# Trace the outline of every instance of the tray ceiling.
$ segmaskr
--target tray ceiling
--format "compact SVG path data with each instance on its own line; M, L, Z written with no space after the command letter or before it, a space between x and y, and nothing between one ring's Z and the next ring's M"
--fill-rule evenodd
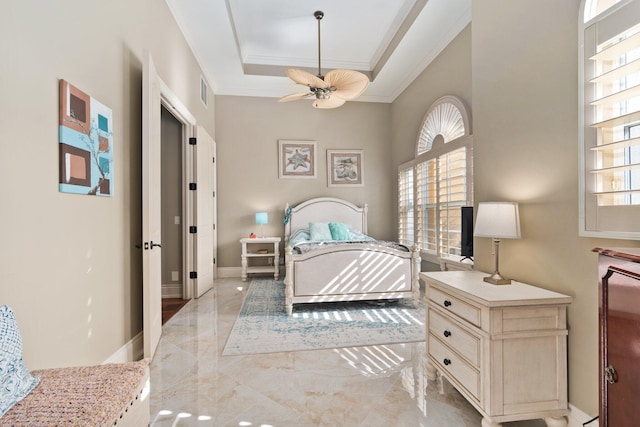
M337 68L353 69L367 74L372 82L358 101L392 102L460 32L471 20L471 0L307 0L165 0L211 85L215 95L278 97L297 91L304 92L305 88L292 82L284 75L287 67L301 68L317 75L318 59L317 22L313 15L316 10L321 10L326 14L321 23L321 42L322 74Z

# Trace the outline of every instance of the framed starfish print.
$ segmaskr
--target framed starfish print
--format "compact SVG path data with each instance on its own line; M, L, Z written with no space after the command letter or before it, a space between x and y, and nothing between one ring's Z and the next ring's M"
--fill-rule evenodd
M316 178L316 141L311 141L279 140L279 178Z

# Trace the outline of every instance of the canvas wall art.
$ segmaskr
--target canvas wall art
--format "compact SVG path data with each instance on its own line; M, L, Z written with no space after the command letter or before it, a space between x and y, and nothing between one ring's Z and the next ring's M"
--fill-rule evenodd
M316 141L303 141L279 140L279 178L316 178Z
M348 186L355 187L364 186L364 155L363 150L327 150L327 165L328 187L343 186Z
M113 196L113 131L112 110L64 80L60 80L59 107L59 192L106 196Z

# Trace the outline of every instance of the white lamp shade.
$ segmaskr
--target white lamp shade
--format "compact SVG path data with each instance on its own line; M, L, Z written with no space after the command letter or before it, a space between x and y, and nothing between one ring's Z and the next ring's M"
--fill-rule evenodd
M514 202L481 202L478 206L478 211L474 228L474 236L478 237L501 238L509 238L516 239L521 237L518 204Z
M257 212L255 215L255 220L256 224L262 225L264 224L268 224L268 213L266 212Z

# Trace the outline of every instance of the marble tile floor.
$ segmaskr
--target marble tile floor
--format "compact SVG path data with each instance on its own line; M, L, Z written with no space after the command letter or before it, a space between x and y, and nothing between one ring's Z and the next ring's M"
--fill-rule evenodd
M161 340L151 366L151 426L282 427L341 426L368 427L412 426L419 427L480 427L481 415L445 380L425 384L423 357L424 343L417 343L238 356L221 356L228 335L239 311L249 282L234 278L217 280L213 289L198 299L192 300L164 326ZM503 427L544 427L542 420L505 423Z

